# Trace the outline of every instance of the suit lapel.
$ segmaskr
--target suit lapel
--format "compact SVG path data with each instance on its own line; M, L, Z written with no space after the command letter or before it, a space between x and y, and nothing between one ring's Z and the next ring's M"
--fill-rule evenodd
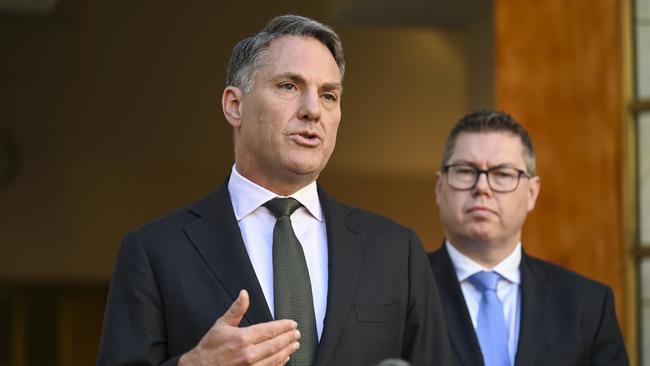
M316 366L328 364L333 352L336 347L341 331L349 312L353 305L354 291L357 283L366 249L365 236L349 227L345 217L348 209L329 197L319 185L319 197L323 208L327 231L329 263L328 290L327 308L323 331L315 359L314 365Z
M184 228L186 233L212 272L234 300L238 296L240 289L247 289L250 299L250 306L244 318L251 324L270 321L272 317L261 288L247 253L234 213L226 183L220 189L194 205L189 210L200 217Z
M471 366L482 365L483 361L481 351L461 289L452 263L445 246L440 247L442 248L429 255L438 287L445 314L450 341L456 357L460 362L461 365Z
M544 338L543 330L545 329L543 311L548 308L552 294L551 288L545 280L545 273L523 252L521 267L522 280L521 293L521 303L520 328L518 346L515 366L525 366L534 364L540 349L542 343L540 340Z

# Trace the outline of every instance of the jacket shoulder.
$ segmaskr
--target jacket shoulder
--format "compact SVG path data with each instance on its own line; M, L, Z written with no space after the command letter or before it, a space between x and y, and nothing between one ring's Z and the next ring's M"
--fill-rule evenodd
M225 212L224 207L230 207L230 203L227 195L224 196L223 188L209 194L196 202L189 205L170 212L160 217L154 219L130 231L125 237L125 241L135 238L138 238L145 242L154 243L162 243L185 238L184 228L191 224L198 219L207 213L214 217L216 212Z
M556 289L563 290L568 294L577 294L587 292L598 292L600 293L612 290L605 284L563 267L551 262L538 258L526 255L525 260L530 270L535 273L539 273L543 274L552 286Z
M377 213L372 212L364 209L337 202L344 213L344 217L347 224L350 228L359 230L370 234L373 236L391 236L396 234L403 235L415 235L415 233L412 229L401 224L394 220Z

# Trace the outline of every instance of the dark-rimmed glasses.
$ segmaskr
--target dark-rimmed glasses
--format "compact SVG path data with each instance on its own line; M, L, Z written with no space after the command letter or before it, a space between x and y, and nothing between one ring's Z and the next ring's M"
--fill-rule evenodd
M475 188L481 174L486 174L488 185L492 191L503 193L511 192L517 189L522 176L526 178L533 177L527 172L513 167L505 166L497 166L484 170L478 168L469 164L449 164L442 167L446 177L446 181L449 186L457 190L471 190Z

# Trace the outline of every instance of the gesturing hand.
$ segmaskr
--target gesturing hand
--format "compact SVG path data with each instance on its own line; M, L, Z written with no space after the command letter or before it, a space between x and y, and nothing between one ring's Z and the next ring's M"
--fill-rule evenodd
M276 365L283 365L287 363L290 355L299 348L300 333L297 329L297 323L292 320L276 320L240 328L239 325L249 306L249 297L246 290L242 290L237 298L226 312L221 316L204 336L196 347L179 359L179 366L208 366L253 365L259 366Z

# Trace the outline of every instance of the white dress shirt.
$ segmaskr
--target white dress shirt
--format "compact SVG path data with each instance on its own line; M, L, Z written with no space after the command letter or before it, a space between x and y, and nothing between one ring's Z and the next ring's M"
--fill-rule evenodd
M482 293L471 284L468 279L474 274L481 271L494 271L501 276L497 283L497 295L502 302L506 326L508 330L508 348L510 359L510 365L514 365L515 356L517 348L520 324L520 289L521 277L519 268L522 256L521 249L521 243L519 243L511 254L493 268L486 268L456 249L450 241L445 242L446 247L453 265L455 269L474 328L476 331L478 310Z
M274 300L272 246L273 231L276 219L270 211L262 205L273 198L282 197L256 184L239 174L234 164L233 166L228 187L233 208L247 252L252 264L270 310L274 315ZM311 283L317 331L319 340L322 332L327 303L328 281L328 257L326 227L315 181L289 196L300 202L303 206L296 210L290 217L295 234L302 246L305 255Z

